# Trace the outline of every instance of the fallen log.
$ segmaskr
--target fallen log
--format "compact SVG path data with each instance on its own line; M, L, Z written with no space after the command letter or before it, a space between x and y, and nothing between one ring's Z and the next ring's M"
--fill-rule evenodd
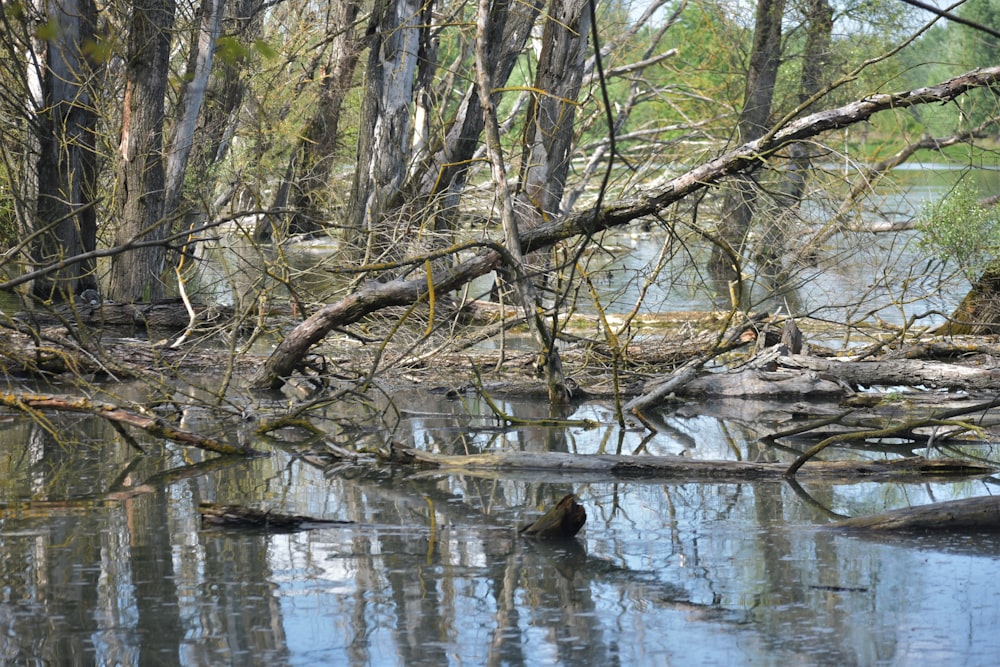
M960 532L1000 531L1000 496L984 496L889 511L875 515L844 520L831 524L829 528L852 531L888 532L892 531L907 532L953 531Z
M271 531L278 532L289 532L334 526L357 525L353 522L324 519L295 514L288 514L233 505L226 505L204 502L199 505L198 511L201 516L203 526Z
M599 210L589 209L571 213L522 232L519 239L524 254L546 249L558 242L579 235L587 236L655 214L678 201L735 174L755 168L786 146L830 130L843 128L865 120L882 111L950 101L972 89L991 86L1000 81L1000 66L974 70L934 86L894 93L879 93L834 109L822 111L793 120L758 139L739 146L672 179L649 195L602 205ZM367 284L338 302L322 307L288 334L254 376L252 383L255 387L278 389L301 365L309 350L335 328L351 324L378 310L392 306L413 304L431 296L450 292L501 266L505 249L497 243L481 243L476 255L459 263L441 267L411 279ZM457 255L459 247L447 251Z
M651 479L692 482L774 481L784 479L789 464L777 462L723 461L702 460L676 456L583 455L558 452L531 452L507 451L469 455L443 455L394 444L389 459L398 463L429 465L448 470L529 471L544 471L569 475L599 475L620 479ZM907 477L933 477L978 476L994 474L998 469L975 462L944 459L928 459L918 456L882 461L809 461L798 472L798 479L877 479Z
M678 395L687 396L749 397L760 396L806 396L825 397L843 395L846 389L843 385L815 372L783 369L771 371L756 369L745 369L728 373L710 373L692 379L675 390Z
M976 390L994 390L1000 383L1000 371L991 369L971 367L923 359L895 359L880 361L853 361L798 355L778 357L778 364L783 368L808 370L834 377L853 386L870 386L874 385L891 386L927 386Z

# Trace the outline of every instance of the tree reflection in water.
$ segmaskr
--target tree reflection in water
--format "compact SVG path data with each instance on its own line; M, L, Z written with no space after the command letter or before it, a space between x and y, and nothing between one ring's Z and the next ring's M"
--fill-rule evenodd
M174 449L138 457L102 423L74 421L78 443L55 443L36 425L17 419L2 424L0 551L0 617L6 625L0 659L5 664L101 664L616 665L676 663L793 664L906 664L916 656L935 664L990 664L1000 644L993 629L999 624L1000 540L996 537L918 539L883 543L823 531L831 512L850 515L984 492L982 481L909 484L804 484L797 490L783 484L669 484L541 474L460 474L387 466L325 468L279 450L267 460L203 461ZM577 452L615 441L604 434L524 428L497 438L422 417L409 424L411 441L449 453L498 446ZM277 534L201 528L196 510L201 501L232 503L357 522L303 533ZM745 460L768 457L735 425L711 427L711 417L677 418L653 450L737 451ZM551 543L518 538L515 528L572 491L587 506L588 524L575 540Z

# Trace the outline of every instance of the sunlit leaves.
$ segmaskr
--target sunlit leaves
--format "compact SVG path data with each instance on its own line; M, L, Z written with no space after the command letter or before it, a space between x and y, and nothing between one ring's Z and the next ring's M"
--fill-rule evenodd
M980 202L977 191L965 181L961 181L948 195L936 202L925 207L919 218L919 227L923 234L921 245L926 249L941 257L955 262L970 280L975 280L1000 251L1000 211L994 206L986 206Z

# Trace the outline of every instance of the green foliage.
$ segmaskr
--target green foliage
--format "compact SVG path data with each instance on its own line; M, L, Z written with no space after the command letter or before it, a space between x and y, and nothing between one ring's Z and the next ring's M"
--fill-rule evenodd
M922 233L921 247L941 258L955 262L970 281L976 279L997 255L1000 248L1000 213L995 206L985 206L980 202L977 191L965 181L960 181L950 193L938 201L924 207L919 217L918 227Z
M0 169L0 249L8 249L17 243L18 239L17 225L15 211L15 202L6 172Z

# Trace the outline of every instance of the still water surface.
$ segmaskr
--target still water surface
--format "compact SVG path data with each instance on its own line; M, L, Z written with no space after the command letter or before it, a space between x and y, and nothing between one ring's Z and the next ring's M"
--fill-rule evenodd
M1000 648L1000 535L920 537L879 541L847 536L824 528L833 518L992 492L995 479L940 483L752 484L621 482L560 474L467 475L384 465L348 466L306 457L290 431L285 441L254 442L273 453L263 460L222 462L172 446L139 455L103 424L89 419L66 422L79 441L56 443L27 419L8 418L0 431L3 512L0 521L1 623L0 661L4 664L197 665L993 665ZM483 429L476 404L414 393L399 402L404 415L394 429L395 439L448 453L496 448L631 451L641 437L609 423L595 429ZM668 430L645 443L651 453L687 453L703 457L783 460L783 454L756 444L748 427L682 411L660 415ZM357 522L353 524L284 535L202 528L195 508L206 500ZM571 491L579 495L589 517L578 539L558 545L518 539L512 529ZM605 407L582 404L575 416L606 418ZM507 405L530 414L537 406Z

